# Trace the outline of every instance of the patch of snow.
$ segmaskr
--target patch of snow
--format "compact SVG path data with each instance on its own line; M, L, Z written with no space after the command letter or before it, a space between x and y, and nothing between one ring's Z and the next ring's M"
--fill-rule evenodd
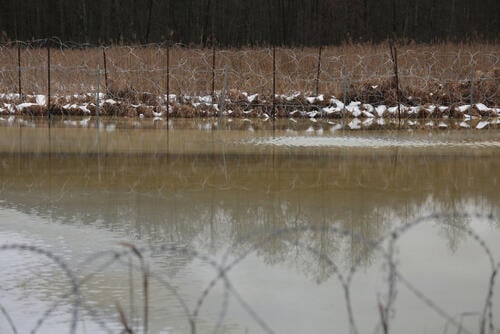
M470 125L467 123L463 121L458 125L462 128L470 128Z
M353 116L356 118L362 115L362 112L359 106L362 104L359 102L351 102L346 108L352 115Z
M375 108L376 112L379 117L383 117L384 112L388 109L387 108L385 105L380 105Z
M332 114L338 111L337 108L336 108L332 106L328 107L326 107L322 108L322 111L327 114Z
M92 112L87 108L87 104L83 105L80 105L79 108L81 110L85 113L89 114Z
M308 117L313 118L315 118L318 114L319 113L315 110L312 111L307 113Z
M344 103L341 101L337 99L333 98L329 100L330 104L336 106L339 110L340 108L340 110L344 108Z
M471 109L471 105L464 105L457 107L456 110L462 113L464 113L469 110Z
M208 95L207 96L203 96L199 97L199 101L206 104L212 104L212 96Z
M421 108L420 106L413 106L415 107L410 107L409 110L409 112L408 112L410 115L417 114L420 112Z
M14 105L12 104L10 104L4 103L4 105L7 109L9 113L14 114L16 111L16 109Z
M301 93L297 93L299 92L296 93L289 96L285 96L284 99L288 101L291 101L295 99L301 95Z
M248 102L252 103L258 96L258 94L255 94L251 95L247 97L248 101Z
M388 112L392 114L393 114L397 113L398 109L398 107L396 106L388 108L387 107Z
M159 112L157 112L153 110L152 113L154 117L162 117L164 113L163 111Z
M373 123L374 118L368 118L362 122L363 126L368 127L372 125Z
M42 106L46 105L46 96L44 95L36 95L36 102L37 104Z
M449 109L448 108L447 106L439 106L438 108L440 112L443 112Z
M374 118L375 117L372 113L368 111L362 110L362 114L366 117L370 118Z
M475 105L478 110L481 111L486 112L491 110L491 108L489 108L485 105L481 103L478 103Z
M437 107L434 105L430 105L426 107L425 106L425 110L429 112L431 115L434 112Z
M477 118L476 116L472 116L469 114L464 114L464 119L467 120L477 119Z
M382 126L385 125L385 120L384 118L380 118L378 119L377 120L377 124Z
M491 123L488 121L481 121L476 125L476 129L482 129L488 126Z
M21 111L26 108L36 105L38 104L32 103L22 103L16 106L16 108L20 111Z
M365 110L370 113L373 113L375 109L371 104L364 104L362 105Z

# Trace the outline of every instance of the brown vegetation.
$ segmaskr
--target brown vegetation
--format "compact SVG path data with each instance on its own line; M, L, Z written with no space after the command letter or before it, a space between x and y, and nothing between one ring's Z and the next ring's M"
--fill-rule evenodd
M51 50L51 111L56 114L86 114L77 104L86 103L88 109L94 114L97 89L106 96L101 100L112 99L118 103L105 102L100 109L101 114L134 117L140 115L147 117L167 111L167 86L169 90L170 115L174 117L193 117L219 114L223 103L226 111L230 110L233 116L253 116L275 111L277 116L286 116L297 110L306 112L328 106L331 97L348 101L357 101L374 105L397 105L390 54L387 44L358 44L323 48L318 78L318 50L314 48L277 48L276 53L276 97L273 104L272 92L273 82L272 50L265 48L216 50L214 65L211 49L169 48L169 60L165 46L134 47L114 46L106 49L106 74L101 48ZM453 116L453 108L462 104L482 103L490 107L500 107L500 62L498 58L499 44L470 44L406 45L398 47L398 57L401 103L407 106L442 105L449 107L448 116ZM47 51L43 49L21 49L21 81L23 94L47 94ZM0 93L17 93L19 89L17 49L0 47ZM21 112L33 115L43 115L47 113L45 108L35 105L24 108ZM306 99L316 88L326 99L309 103ZM218 107L196 98L213 95ZM25 96L15 102L35 102L33 97ZM251 102L247 97L252 94L259 94ZM430 116L423 111L418 117ZM7 100L4 95L3 102L12 103Z

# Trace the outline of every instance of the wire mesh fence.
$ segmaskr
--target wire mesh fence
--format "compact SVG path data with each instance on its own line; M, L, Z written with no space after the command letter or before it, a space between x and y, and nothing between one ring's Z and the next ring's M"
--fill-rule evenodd
M33 104L35 95L50 95L48 101L56 113L68 111L72 102L92 103L88 111L95 112L95 105L112 98L102 111L112 114L153 116L157 112L180 116L222 114L229 110L241 115L265 113L274 116L289 116L294 110L311 117L311 111L328 116L337 117L349 112L349 116L358 116L345 108L352 101L364 104L393 106L399 104L409 107L403 109L404 115L419 118L434 116L439 112L448 116L463 114L465 109L476 116L498 116L500 104L500 52L497 44L478 44L404 45L398 47L397 68L399 87L395 85L393 61L387 45L348 45L336 47L306 48L281 48L203 49L168 43L128 46L96 46L65 43L55 40L41 40L32 42L14 42L0 46L0 91L5 102L6 98ZM426 106L412 113L408 108ZM334 106L335 112L322 108ZM369 106L363 110L375 114ZM144 107L136 113L138 105ZM437 106L446 106L438 111ZM173 109L165 107L170 103ZM7 112L6 106L0 111ZM119 109L114 103L119 102Z

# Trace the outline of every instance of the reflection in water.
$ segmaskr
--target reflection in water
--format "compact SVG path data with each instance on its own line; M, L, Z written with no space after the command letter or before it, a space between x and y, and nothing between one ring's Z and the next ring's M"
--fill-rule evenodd
M81 253L80 260L91 253L125 240L144 245L182 245L216 256L231 248L231 258L241 256L275 229L315 227L305 232L290 233L266 240L249 260L255 268L288 268L286 272L297 270L314 282L327 282L335 273L325 260L327 256L346 271L359 260L365 269L380 264L376 253L355 235L370 240L379 240L395 227L432 212L445 212L455 226L470 227L476 220L462 213L490 215L498 228L500 194L497 190L500 161L496 134L482 133L477 146L469 133L412 133L392 135L369 133L354 137L342 134L302 137L301 129L277 129L274 134L264 129L259 132L237 131L207 131L189 128L164 130L111 128L104 123L103 129L47 128L3 128L0 137L0 187L3 227L0 231L0 243L4 242L10 233L19 233L13 240L22 240L22 234L30 240L71 250L73 258ZM200 265L191 255L158 257L158 262L172 278L177 275L190 282L185 289L192 290L202 286L196 277ZM445 242L449 252L458 252L461 243L467 244L468 234L447 224L438 224L436 243ZM97 283L86 291L99 304L101 291ZM126 278L108 273L94 281L103 283L107 275L126 286ZM345 236L331 230L332 225L353 234ZM74 228L90 235L90 240L82 240ZM319 253L306 252L304 245L314 249ZM121 298L119 292L113 290L114 297ZM316 144L330 141L336 145ZM114 314L112 308L103 313Z

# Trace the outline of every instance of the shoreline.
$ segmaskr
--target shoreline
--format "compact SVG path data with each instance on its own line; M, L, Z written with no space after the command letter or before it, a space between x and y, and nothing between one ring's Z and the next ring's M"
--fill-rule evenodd
M249 119L264 119L268 118L289 119L323 119L348 121L358 119L360 123L373 121L382 125L386 121L394 120L406 123L425 120L440 121L451 120L467 122L493 121L493 125L500 122L500 107L489 107L482 103L441 105L430 104L416 105L402 104L398 105L373 104L354 101L345 104L334 96L326 96L322 94L315 96L300 94L270 96L232 91L227 95L219 92L214 96L191 96L170 94L169 98L165 95L157 96L143 92L141 101L134 101L113 98L110 94L100 94L90 93L51 97L51 103L48 105L46 95L38 95L0 94L0 117L19 116L40 116L44 117L51 116L71 117L78 116L92 116L138 118L194 118L217 117Z

